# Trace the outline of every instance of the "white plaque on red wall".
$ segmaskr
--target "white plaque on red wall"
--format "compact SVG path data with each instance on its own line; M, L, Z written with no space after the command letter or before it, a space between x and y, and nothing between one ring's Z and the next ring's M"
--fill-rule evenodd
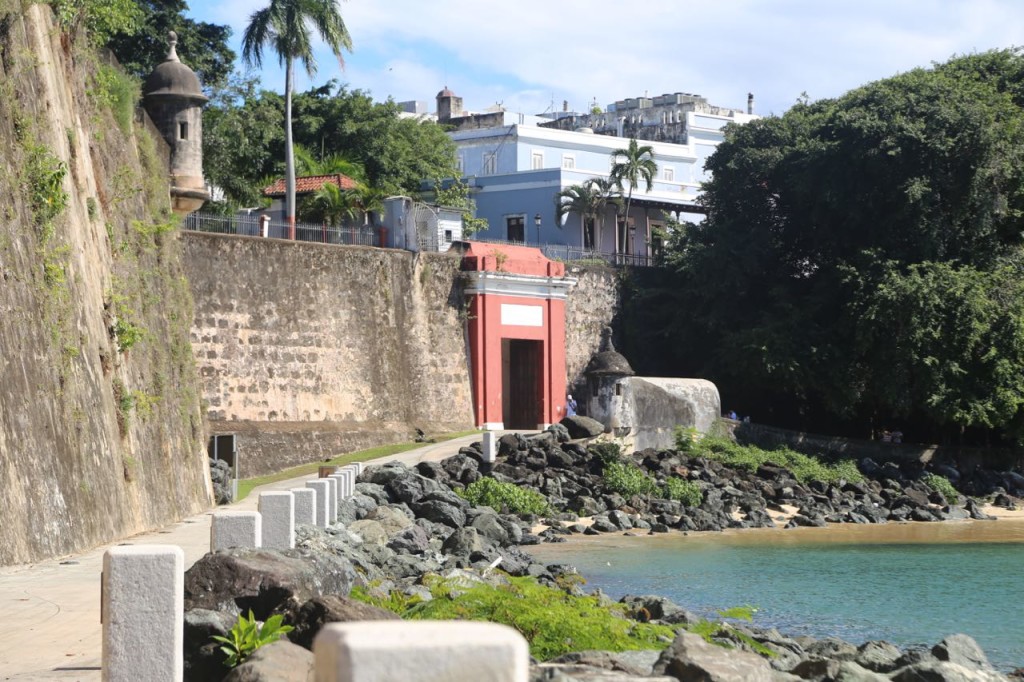
M507 325L518 326L539 327L543 327L543 306L537 306L514 304L503 304L501 306L501 325Z

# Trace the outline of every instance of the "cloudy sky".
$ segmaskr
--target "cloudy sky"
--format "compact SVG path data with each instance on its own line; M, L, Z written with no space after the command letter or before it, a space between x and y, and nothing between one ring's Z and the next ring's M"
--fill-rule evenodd
M536 114L568 102L570 109L584 110L595 100L601 107L624 97L680 91L698 93L720 106L745 107L747 92L755 93L757 114L781 114L805 92L812 100L835 96L861 84L963 54L1024 44L1024 1L1007 0L657 0L613 2L609 0L520 0L510 4L475 0L345 0L339 4L354 43L343 70L328 50L318 54L319 71L312 81L302 73L296 86L303 90L333 78L371 92L376 100L426 100L432 112L435 93L446 85L462 97L467 108L476 112L499 103L510 110ZM236 52L248 17L269 0L191 0L193 18L232 26ZM259 74L266 88L283 89L283 77L272 56Z

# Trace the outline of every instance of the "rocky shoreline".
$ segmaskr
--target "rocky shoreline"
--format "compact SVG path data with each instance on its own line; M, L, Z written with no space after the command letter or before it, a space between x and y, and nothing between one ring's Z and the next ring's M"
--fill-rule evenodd
M755 472L735 471L715 462L672 451L647 451L628 458L657 480L675 476L699 485L701 503L689 507L678 501L638 495L627 498L608 489L602 476L607 456L569 438L589 434L582 419L531 437L511 433L500 439L497 462L486 463L478 443L441 462L423 462L412 468L399 464L368 467L358 480L354 497L340 501L338 523L328 528L299 527L295 550L228 550L206 555L185 574L187 680L308 680L313 637L325 622L395 618L393 613L350 598L352 587L386 598L429 600L434 598L424 578L434 575L465 589L484 583L501 585L512 577L530 576L540 583L583 595L572 566L539 564L521 547L562 540L571 533L651 533L773 526L784 506L797 509L788 526L990 518L974 500L948 500L922 482L923 467L860 462L865 482L800 485L786 469L764 465ZM1005 675L994 670L977 644L966 635L952 635L930 649L901 649L886 642L868 642L858 646L832 638L787 637L774 630L733 623L712 630L707 639L733 648L715 646L691 631L702 619L658 596L636 595L621 599L623 618L671 626L677 634L663 651L575 652L532 665L533 680L950 680L1024 680L1021 670ZM228 676L210 636L227 633L240 612L251 610L261 620L280 612L295 629L285 641L265 647ZM475 506L455 492L487 476L542 493L551 510L544 518ZM1024 479L1015 473L939 471L972 494L990 494L1009 507L1024 490ZM530 530L544 520L550 526L537 535ZM579 523L580 516L592 517L592 524Z

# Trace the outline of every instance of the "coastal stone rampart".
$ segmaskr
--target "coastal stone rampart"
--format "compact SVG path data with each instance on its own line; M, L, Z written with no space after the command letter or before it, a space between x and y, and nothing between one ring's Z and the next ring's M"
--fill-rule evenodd
M54 23L50 4L26 4L8 11L0 25L0 192L4 218L0 223L0 466L0 565L25 563L76 552L179 520L212 503L197 379L188 338L192 299L183 279L175 219L170 213L166 146L142 111L133 111L133 102L111 95L118 68L100 58L86 40L68 39Z
M297 243L279 240L190 233L183 235L188 274L196 309L192 338L213 433L234 433L238 437L241 477L254 476L380 444L408 440L416 427L433 432L474 427L465 323L467 313L457 256L445 254L414 254L398 250ZM600 333L617 311L617 274L610 268L579 268L580 284L571 292L567 307L567 347L569 383L580 373L600 343Z

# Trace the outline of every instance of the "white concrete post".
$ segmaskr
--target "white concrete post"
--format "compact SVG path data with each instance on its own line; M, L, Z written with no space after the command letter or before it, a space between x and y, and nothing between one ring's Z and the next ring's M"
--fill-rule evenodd
M508 626L484 622L454 621L364 621L351 623L332 623L324 626L314 641L315 669L315 682L433 682L465 680L486 680L490 682L527 682L529 675L529 656L527 643L520 634Z
M352 472L349 470L342 470L332 476L337 478L339 482L339 500L351 497L354 488Z
M233 547L250 548L260 548L262 541L262 518L260 512L244 511L225 511L212 514L210 552Z
M496 461L497 449L495 432L487 431L482 434L483 461L487 463L493 463Z
M296 526L303 525L316 525L316 491L311 488L294 488L290 490L294 498L294 521Z
M180 547L167 545L130 545L111 548L105 552L103 561L101 609L102 631L102 681L140 680L159 682L181 682L183 677L184 552Z
M344 472L346 470L351 472L351 489L353 496L355 493L355 487L357 480L356 480L361 472L362 464L360 463L355 463L346 465L343 470Z
M286 491L260 492L259 503L259 510L262 516L262 547L269 549L285 549L294 548L295 544L294 521L294 498L291 492Z
M345 489L343 477L340 473L334 473L329 478L333 480L337 487L338 494L337 501L340 506L340 501L345 498Z
M328 522L330 526L337 522L337 517L339 497L339 484L337 478L333 475L322 479L329 483L329 493Z
M314 490L316 494L315 505L316 525L323 528L329 524L329 505L330 495L329 490L332 484L325 479L314 479L305 483L306 487Z

